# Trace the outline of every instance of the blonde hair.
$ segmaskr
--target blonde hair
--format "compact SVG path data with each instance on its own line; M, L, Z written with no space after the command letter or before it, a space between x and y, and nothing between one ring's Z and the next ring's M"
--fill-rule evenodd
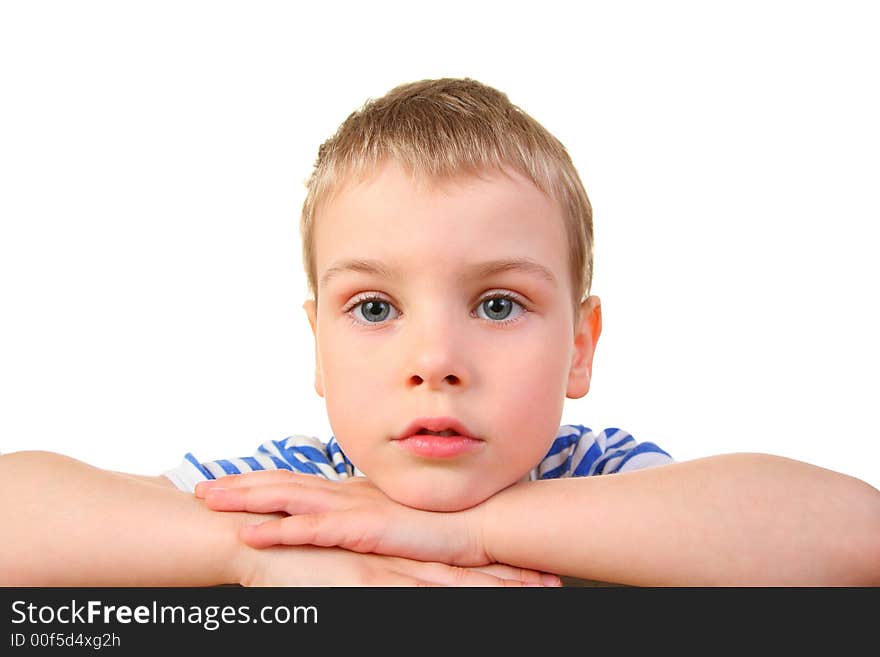
M362 108L349 115L334 135L320 146L314 168L307 182L307 193L301 216L302 257L310 293L317 299L317 276L314 249L315 218L320 204L328 202L351 176L365 177L385 160L393 159L412 175L442 180L487 170L503 170L506 165L529 179L544 193L559 203L565 219L576 331L581 302L589 295L593 265L592 209L584 188L564 146L541 125L509 100L506 94L472 79L443 78L413 82L397 86L381 98L368 100Z

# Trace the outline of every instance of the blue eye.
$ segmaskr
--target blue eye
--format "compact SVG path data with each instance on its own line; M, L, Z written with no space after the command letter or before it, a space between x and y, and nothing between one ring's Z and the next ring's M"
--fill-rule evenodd
M391 304L383 300L376 298L364 301L353 307L362 309L362 314L369 323L377 323L385 320L390 312Z
M503 325L515 322L523 315L529 312L518 299L520 299L509 292L497 292L484 297L477 306L477 316L493 324ZM389 301L373 294L366 294L355 299L345 312L355 325L379 325L384 324L392 312L399 313ZM516 306L521 311L511 320L510 316ZM480 314L481 309L486 316L484 319Z
M512 312L514 301L508 297L500 296L495 296L482 300L479 306L484 309L489 317L494 320L505 320Z

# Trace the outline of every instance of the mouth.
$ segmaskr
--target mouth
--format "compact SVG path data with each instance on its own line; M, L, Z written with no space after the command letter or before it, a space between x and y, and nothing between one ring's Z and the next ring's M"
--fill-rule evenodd
M475 452L483 447L485 443L482 439L475 437L469 429L455 418L443 417L439 418L420 418L410 423L404 431L394 439L393 443L415 456L428 459L448 459Z
M418 418L410 423L404 431L395 438L397 440L404 440L416 436L435 436L451 438L458 437L474 440L479 440L466 426L455 418L449 417L426 417L422 418Z

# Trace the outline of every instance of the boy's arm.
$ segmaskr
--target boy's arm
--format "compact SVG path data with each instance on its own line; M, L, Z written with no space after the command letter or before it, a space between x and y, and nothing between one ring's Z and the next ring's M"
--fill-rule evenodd
M231 511L283 511L292 515L250 527L241 535L251 546L260 547L281 543L343 546L347 549L468 565L497 562L596 581L641 585L880 585L880 492L863 481L799 461L763 454L729 454L616 474L526 482L511 486L471 509L450 513L425 512L395 503L367 481L355 481L330 488L305 476L282 472L239 475L200 484L196 491L212 509Z
M4 530L0 548L0 586L201 586L235 583L248 585L493 586L519 586L542 583L541 574L500 564L486 568L460 568L441 563L428 563L395 557L351 552L337 548L289 547L258 551L238 541L240 527L277 516L246 513L216 514L189 493L179 491L166 479L106 471L65 456L47 452L20 452L0 456L0 525Z
M861 480L798 461L762 454L728 454L625 473L579 479L537 481L508 488L487 501L480 510L484 549L492 560L602 581L649 585L880 585L880 492Z
M212 513L190 495L176 490L167 479L127 475L99 469L63 455L46 452L18 452L0 456L0 525L5 539L0 543L0 585L100 585L210 585L239 582L242 552L235 537L238 527L265 517L240 512L226 517Z
M136 474L114 471L114 473L134 480L161 486L168 488L176 489L172 481L163 475L157 476L144 475Z

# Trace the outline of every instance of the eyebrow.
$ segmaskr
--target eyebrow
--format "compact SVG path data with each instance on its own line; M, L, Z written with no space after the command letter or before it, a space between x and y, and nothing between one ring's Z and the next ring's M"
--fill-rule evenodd
M527 257L522 258L502 259L487 261L466 266L458 278L460 283L474 277L483 278L505 272L519 272L537 276L547 281L554 287L558 286L556 278L550 269ZM396 277L397 270L377 260L363 259L347 259L339 262L330 267L322 276L320 280L320 288L325 287L331 279L346 272L357 272L374 275L390 280Z

